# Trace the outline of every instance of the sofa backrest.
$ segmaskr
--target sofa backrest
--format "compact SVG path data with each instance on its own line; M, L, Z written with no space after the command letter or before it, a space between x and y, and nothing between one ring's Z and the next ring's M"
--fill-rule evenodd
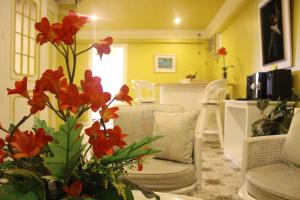
M122 133L129 134L125 139L126 144L130 144L145 137L153 134L154 111L171 112L184 112L184 107L175 105L157 104L137 104L139 105L127 106L119 106L117 113L120 117L113 121L114 125L118 125L122 128Z

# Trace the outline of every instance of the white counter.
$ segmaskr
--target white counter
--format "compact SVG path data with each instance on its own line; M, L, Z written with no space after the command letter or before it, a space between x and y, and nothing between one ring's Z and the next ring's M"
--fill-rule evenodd
M203 81L195 81L197 82L183 83L165 83L157 84L160 88L160 103L163 104L168 104L179 105L184 106L185 110L190 111L195 110L199 110L201 104L198 102L202 100L203 93L205 88L208 83L209 82Z

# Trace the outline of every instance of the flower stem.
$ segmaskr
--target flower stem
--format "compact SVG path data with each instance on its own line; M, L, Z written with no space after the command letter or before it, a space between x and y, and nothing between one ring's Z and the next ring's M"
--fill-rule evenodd
M61 119L65 121L65 116L64 116L58 111L57 111L51 103L49 100L46 105L48 106L46 107L48 107L55 112L57 116Z
M76 52L76 56L80 55L81 54L88 51L92 48L93 48L93 45L92 45L86 49L81 51L77 53Z
M9 150L10 154L13 154L13 149L11 147L10 143L14 134L15 134L15 131L28 119L28 117L29 119L32 114L31 113L28 115L23 117L11 131L10 134L8 142L8 152Z
M77 58L76 51L76 34L74 37L75 42L74 43L74 51L71 45L71 47L73 58L73 67L71 77L71 83L75 82L74 81L76 68L76 62Z

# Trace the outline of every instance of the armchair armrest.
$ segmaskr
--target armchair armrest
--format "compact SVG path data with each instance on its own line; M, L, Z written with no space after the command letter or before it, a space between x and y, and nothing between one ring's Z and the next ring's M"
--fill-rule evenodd
M281 156L281 154L286 137L286 135L275 135L273 136L264 136L248 138L244 140L243 147L242 173L243 179L244 180L245 175L246 171L252 168L258 167L261 166L268 165L280 162Z
M194 148L194 156L193 154L194 159L194 163L196 174L197 186L196 190L199 191L200 191L201 183L201 178L202 160L202 139L200 135L201 134L196 133L195 135Z

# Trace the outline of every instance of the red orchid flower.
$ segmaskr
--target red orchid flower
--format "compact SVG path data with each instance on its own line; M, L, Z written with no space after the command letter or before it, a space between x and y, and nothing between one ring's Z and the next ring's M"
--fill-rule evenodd
M99 113L100 113L102 119L105 123L109 121L110 119L114 119L119 117L118 116L115 112L120 109L118 107L114 107L108 108L107 105L103 105L105 106L102 106L102 108Z
M142 171L143 169L143 160L144 156L138 156L137 159L137 163L138 171Z
M71 112L73 113L77 113L79 107L83 105L88 103L89 99L85 94L80 94L76 85L74 84L70 84L67 88L66 90L60 90L59 93L60 104L59 107L61 110L70 109Z
M227 55L227 53L226 48L223 47L219 49L217 54L221 56L223 56Z
M110 47L110 46L113 42L113 38L111 37L107 37L103 40L99 40L101 41L99 43L95 43L93 46L95 47L93 48L96 48L98 53L100 57L101 60L104 53L105 54L109 54L111 50Z
M45 108L47 102L49 101L49 97L42 92L39 92L34 90L33 93L33 97L32 99L28 101L28 105L32 106L31 107L30 112L32 114L38 113L36 112L41 111Z
M37 35L36 39L37 43L41 43L39 44L41 45L45 43L50 42L58 44L60 43L60 41L58 37L50 25L49 20L45 17L43 17L40 22L35 23L35 29L39 32Z
M10 142L11 147L18 153L13 154L12 157L16 159L25 158L31 158L35 156L40 153L43 148L47 143L52 141L54 139L50 136L45 134L45 133L44 129L40 128L36 130L35 134L32 133L34 132L28 131L22 132L19 130L16 131L13 136ZM9 137L7 137L8 142L9 141Z
M7 155L7 153L1 149L6 145L4 140L0 138L0 162L1 164L4 160L4 159Z
M61 79L62 78L64 77L62 65L57 70L53 70L49 69L44 72L40 80L36 81L36 84L35 89L41 92L48 91L54 94L58 94L58 92L61 88L61 86L66 84L66 79L63 85Z
M90 70L86 70L84 76L85 79L83 80L81 80L81 85L82 87L84 92L88 94L90 93L97 92L102 92L103 90L101 83L101 78L97 76L94 76L93 78L92 71Z
M79 180L74 182L69 186L66 186L65 185L64 190L68 195L68 197L79 197L81 192L82 192L82 188L83 188L82 184Z
M16 81L15 84L15 89L8 89L7 87L8 95L13 94L19 94L24 97L27 98L29 97L27 89L27 77L25 76L22 81Z
M104 131L103 130L103 134L99 134L92 142L92 147L94 155L97 159L101 158L105 155L109 155L113 154L113 147L112 140L111 140L104 135Z
M95 112L96 112L111 99L111 94L107 92L97 92L95 93L90 93L89 96L89 101L91 105L91 110Z
M89 137L89 143L92 144L94 139L95 139L100 135L105 135L104 131L102 130L100 130L100 126L101 126L99 122L97 121L93 123L92 126L86 129L85 128L85 132Z
M53 30L58 37L60 41L62 41L67 45L72 45L74 42L74 38L72 34L68 33L65 29L63 24L61 23L53 23L51 26Z
M63 28L67 35L75 35L80 29L81 28L87 23L88 19L88 17L84 16L78 16L76 12L72 10L70 10L67 16L64 17L62 21L63 24Z
M108 129L107 131L110 139L111 139L114 146L118 146L120 148L125 148L123 147L127 144L121 139L124 138L128 135L126 134L121 133L121 128L117 125L112 129Z
M129 91L129 89L127 85L125 83L121 88L119 92L115 97L115 99L120 101L124 102L124 101L131 105L132 97L128 95Z

